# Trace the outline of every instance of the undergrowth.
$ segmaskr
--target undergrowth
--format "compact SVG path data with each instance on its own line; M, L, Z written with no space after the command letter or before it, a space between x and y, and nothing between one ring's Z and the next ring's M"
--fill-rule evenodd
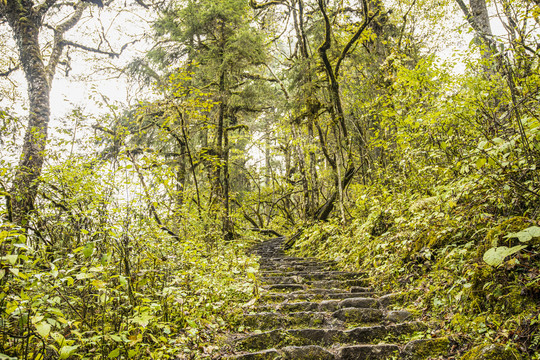
M352 221L345 225L337 221L311 224L290 250L292 254L302 256L316 256L326 260L337 260L344 269L367 271L375 288L382 293L401 293L402 307L414 308L422 313L424 320L432 322L435 336L451 336L459 342L462 353L474 345L485 343L502 345L520 352L528 358L539 359L540 339L540 313L539 309L540 279L540 239L534 237L522 245L516 235L522 230L539 225L536 220L508 212L504 209L511 200L511 194L501 199L490 192L491 182L468 178L463 178L458 182L432 188L431 196L421 197L417 194L383 191L379 188L356 186L351 191L351 198L356 199ZM504 257L498 266L489 265L483 258L488 250L503 246L510 248L520 246L519 250Z
M187 229L189 237L174 239L147 222L126 229L114 224L108 230L108 242L101 242L99 234L94 234L94 241L73 248L63 254L47 254L45 248L31 241L15 227L4 224L0 233L0 243L6 255L2 257L0 305L2 310L0 348L4 358L51 359L115 359L164 359L168 358L193 359L211 355L219 351L216 339L228 330L229 325L224 317L234 305L250 298L255 290L253 273L257 266L254 257L246 255L245 248L254 240L247 238L226 242L198 224Z

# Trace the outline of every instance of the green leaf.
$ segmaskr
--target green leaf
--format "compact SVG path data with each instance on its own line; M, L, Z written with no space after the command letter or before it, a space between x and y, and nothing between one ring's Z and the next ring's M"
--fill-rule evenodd
M527 242L531 240L532 238L536 237L540 237L540 227L534 226L533 226L516 233L510 233L503 237L508 238L517 238L521 242Z
M122 338L118 335L110 335L111 339L116 342L123 342Z
M17 261L18 257L18 255L16 254L10 254L12 255L7 255L4 257L11 265L15 265Z
M45 322L41 322L35 325L37 333L40 335L44 338L46 338L49 336L51 329L51 325Z
M79 345L70 346L66 345L63 345L59 352L59 359L66 359L70 356L73 355L79 346Z
M95 245L93 244L95 243L91 242L87 244L86 244L85 248L82 251L83 255L87 258L88 258L93 254Z
M51 264L51 272L50 272L53 277L56 278L58 276L59 272L57 268L54 264Z
M108 357L111 358L117 358L120 354L120 348L117 348L115 349L109 353Z
M476 166L478 169L482 168L485 164L487 160L484 158L478 158L476 162Z
M520 242L526 242L530 241L533 237L532 236L529 232L525 231L522 231L515 234L515 238L516 236Z
M75 276L77 278L75 279L81 280L91 278L95 277L93 273L80 273Z
M527 245L520 245L510 248L505 246L497 247L492 248L486 251L482 259L489 265L494 266L499 266L503 262L506 257L511 255L527 247Z
M187 319L186 321L190 327L194 328L198 328L198 326L196 322L190 319Z
M540 227L536 226L533 226L528 228L524 230L522 230L528 232L533 238L538 237L540 237Z
M9 268L9 271L12 272L15 276L19 276L19 269L17 268Z

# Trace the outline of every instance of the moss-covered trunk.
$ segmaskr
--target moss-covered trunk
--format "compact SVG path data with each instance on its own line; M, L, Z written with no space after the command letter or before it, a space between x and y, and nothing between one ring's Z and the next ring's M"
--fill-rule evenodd
M44 160L50 114L50 81L47 69L43 62L39 45L39 32L43 16L30 5L24 2L11 0L6 3L6 16L17 43L21 63L28 85L29 106L28 125L26 130L22 152L12 188L13 221L20 225L27 226L28 214L32 211L38 188L38 179L41 173Z

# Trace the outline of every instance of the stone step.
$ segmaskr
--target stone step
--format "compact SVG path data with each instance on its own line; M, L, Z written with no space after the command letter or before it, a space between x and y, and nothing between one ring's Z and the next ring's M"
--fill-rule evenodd
M236 349L246 351L258 351L278 347L282 347L291 344L302 346L310 345L329 346L340 344L346 344L350 345L370 343L377 340L386 340L393 339L397 340L402 335L426 330L427 326L421 322L407 322L394 325L382 325L358 327L349 330L331 329L317 329L309 328L301 329L273 330L257 334L250 335L236 340Z
M363 308L379 308L380 306L378 299L374 298L358 297L360 298L350 298L342 300L324 300L320 302L309 301L297 302L286 302L275 304L270 304L260 305L255 309L260 312L290 312L313 311L330 311L332 312L342 308L350 307Z
M338 264L334 261L322 261L315 259L290 258L276 258L266 259L262 258L259 262L260 265L277 266L286 265L290 266L301 265L335 265Z
M354 298L363 297L373 297L377 294L373 292L362 292L358 293L342 292L331 292L333 290L323 289L330 292L326 292L315 293L311 291L306 291L287 293L271 293L265 294L261 296L261 300L265 301L280 302L288 300L300 300L304 301L309 300L342 299Z
M381 344L379 345L367 345L345 346L338 349L336 353L335 359L344 360L363 360L367 359L371 360L380 359L389 359L396 358L400 357L400 350L397 345L387 344Z
M294 291L305 290L309 287L307 285L291 283L278 283L274 284L268 285L263 285L262 288L269 291L277 291L286 292L290 291L292 292Z
M433 343L432 339L422 339L403 344L404 335L427 330L427 325L418 321L412 321L413 317L408 311L391 310L390 305L399 303L403 296L399 294L379 296L370 288L366 273L338 271L336 261L323 261L313 258L286 256L281 246L284 238L275 238L260 244L252 251L261 257L259 273L262 293L257 306L243 317L243 326L254 331L251 335L237 334L233 343L236 354L226 358L247 360L264 359L344 360L393 359L419 360L444 354L439 350L445 347L447 353L449 342Z
M312 272L324 270L332 270L336 267L333 265L316 264L308 265L290 265L284 264L282 265L261 265L260 268L262 270L269 270L285 272L301 271Z
M260 277L261 281L273 281L278 282L278 278L282 279L301 278L306 281L331 280L352 280L365 278L366 274L362 272L327 271L307 272L304 271L283 273L279 271L260 271Z
M371 290L366 286L369 286L369 281L366 279L354 279L352 280L325 280L309 281L308 284L311 287L317 288L334 289L348 289L352 292L363 292Z
M274 349L266 350L258 352L239 355L227 358L229 359L248 360L284 359L291 360L364 360L389 359L393 357L399 357L400 353L399 347L395 345L380 344L382 345L362 345L341 347L333 352L327 350L322 347L314 345L302 346L290 346L278 350Z
M304 284L322 288L349 288L353 286L356 287L365 287L369 285L369 283L367 279L360 278L356 279L336 279L314 280L310 280L303 277L298 276L284 277L279 277L271 277L261 278L261 282L269 285L276 284Z
M343 308L332 312L314 312L310 311L304 312L296 312L282 313L268 312L244 315L243 321L244 325L251 328L264 330L282 328L314 327L318 328L325 327L336 327L366 324L372 324L383 320L386 314L381 309L367 308Z
M279 257L269 257L261 258L260 262L284 261L305 261L324 262L334 262L332 261L322 261L316 258L312 257L298 257L286 256L283 256Z
M364 292L370 289L366 287L370 283L365 279L358 279L356 280L327 280L307 281L303 283L294 283L290 282L280 283L271 283L267 285L263 285L262 288L267 290L286 291L293 291L313 289L328 289L341 290L341 292L348 290L352 292Z
M361 360L394 359L421 360L433 357L439 358L448 356L450 343L448 338L436 338L432 339L421 339L411 341L404 346L400 346L395 344L359 345L349 345L326 349L320 346L315 345L299 346L288 346L277 349L274 348L257 352L240 354L227 357L224 359L251 360L279 359L294 360Z

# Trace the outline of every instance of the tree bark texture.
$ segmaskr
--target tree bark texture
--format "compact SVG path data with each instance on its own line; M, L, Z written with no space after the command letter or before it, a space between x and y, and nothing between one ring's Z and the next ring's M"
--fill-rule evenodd
M41 174L44 161L50 116L50 98L51 84L58 64L65 45L63 37L64 33L73 27L81 18L85 5L79 4L75 5L75 12L62 23L54 28L54 41L50 54L48 65L44 63L39 41L40 31L43 25L43 18L49 7L53 5L55 1L49 1L39 6L28 0L7 0L6 4L0 5L0 14L5 17L12 31L18 48L19 58L28 86L29 110L27 126L21 155L11 190L12 196L13 222L24 227L28 227L28 217L33 208L39 185L39 178Z
M49 100L50 86L46 68L43 62L39 45L39 31L42 21L42 16L38 14L27 4L11 0L5 7L5 14L13 31L19 52L19 56L28 85L29 109L28 125L25 134L23 147L18 169L16 173L12 188L13 197L12 202L14 223L24 226L27 225L27 216L32 209L37 193L39 175L40 177L44 159L44 155L48 132L48 125L50 118L50 104Z

